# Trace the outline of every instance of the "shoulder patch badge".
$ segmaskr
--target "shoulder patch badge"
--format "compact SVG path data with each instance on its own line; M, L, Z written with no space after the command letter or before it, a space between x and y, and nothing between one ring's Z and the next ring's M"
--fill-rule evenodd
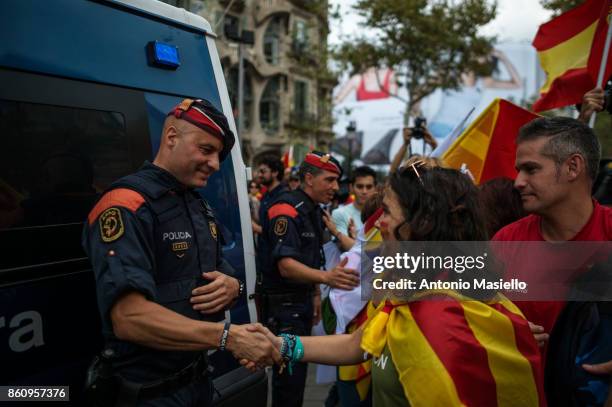
M278 236L283 236L287 231L288 222L286 218L282 217L275 221L274 228L274 233Z
M99 222L101 237L104 242L111 242L116 240L121 237L124 233L124 226L122 220L121 214L119 208L111 207L102 213L99 218Z
M217 240L217 230L216 223L212 221L209 221L209 227L211 234L215 241Z

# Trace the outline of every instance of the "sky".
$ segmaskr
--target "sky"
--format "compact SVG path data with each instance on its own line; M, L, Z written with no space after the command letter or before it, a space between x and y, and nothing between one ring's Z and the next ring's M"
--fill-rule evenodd
M482 34L489 35L496 35L499 42L516 41L531 42L537 31L539 25L549 20L551 13L543 8L537 0L498 0L497 18L482 28ZM361 32L363 28L359 26L360 18L351 7L355 0L330 0L331 6L339 5L342 17L341 21L332 21L330 25L331 31L328 41L334 45L339 43L341 37Z

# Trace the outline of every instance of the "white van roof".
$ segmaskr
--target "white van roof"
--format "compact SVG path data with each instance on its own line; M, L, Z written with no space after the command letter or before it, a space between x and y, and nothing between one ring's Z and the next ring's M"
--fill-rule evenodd
M136 10L170 21L195 29L211 36L216 37L209 22L201 16L187 11L185 9L175 7L157 0L104 0L110 3L118 4Z

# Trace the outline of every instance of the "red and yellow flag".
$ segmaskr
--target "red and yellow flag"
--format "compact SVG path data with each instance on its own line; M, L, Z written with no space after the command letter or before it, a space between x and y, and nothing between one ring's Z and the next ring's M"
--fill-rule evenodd
M287 151L283 154L282 161L285 169L294 167L295 166L295 162L293 154L293 145L290 145Z
M521 126L538 117L537 115L502 99L495 99L472 123L443 154L441 158L446 165L452 168L468 171L477 185L495 177L506 177L514 179L516 175L516 171L514 167L516 149L515 140Z
M608 26L608 16L610 12L611 0L587 0L581 5L540 26L533 43L538 53L541 65L547 75L547 79L540 91L541 95L533 106L533 111L542 111L578 103L582 100L583 94L595 87L603 53L604 44ZM612 53L608 58L606 72L604 78L608 78L612 72Z
M422 293L429 296L433 295L441 298L410 302L388 301L380 305L364 330L361 346L366 351L379 358L386 346L390 352L407 400L413 406L539 406L546 405L543 387L543 375L539 350L526 320L518 308L501 294L487 303L471 300L453 291L441 290Z

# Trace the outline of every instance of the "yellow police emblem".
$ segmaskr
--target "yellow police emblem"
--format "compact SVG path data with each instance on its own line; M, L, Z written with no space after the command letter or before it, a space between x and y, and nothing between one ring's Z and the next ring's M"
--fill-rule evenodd
M286 233L287 229L288 223L286 218L280 218L275 221L274 228L274 233L278 236L282 236Z
M211 221L209 221L209 227L211 234L215 241L216 239L217 241L217 228L215 222Z
M121 214L119 208L111 207L103 212L99 217L99 221L101 237L104 242L111 242L116 240L124 234L124 226L122 220Z

